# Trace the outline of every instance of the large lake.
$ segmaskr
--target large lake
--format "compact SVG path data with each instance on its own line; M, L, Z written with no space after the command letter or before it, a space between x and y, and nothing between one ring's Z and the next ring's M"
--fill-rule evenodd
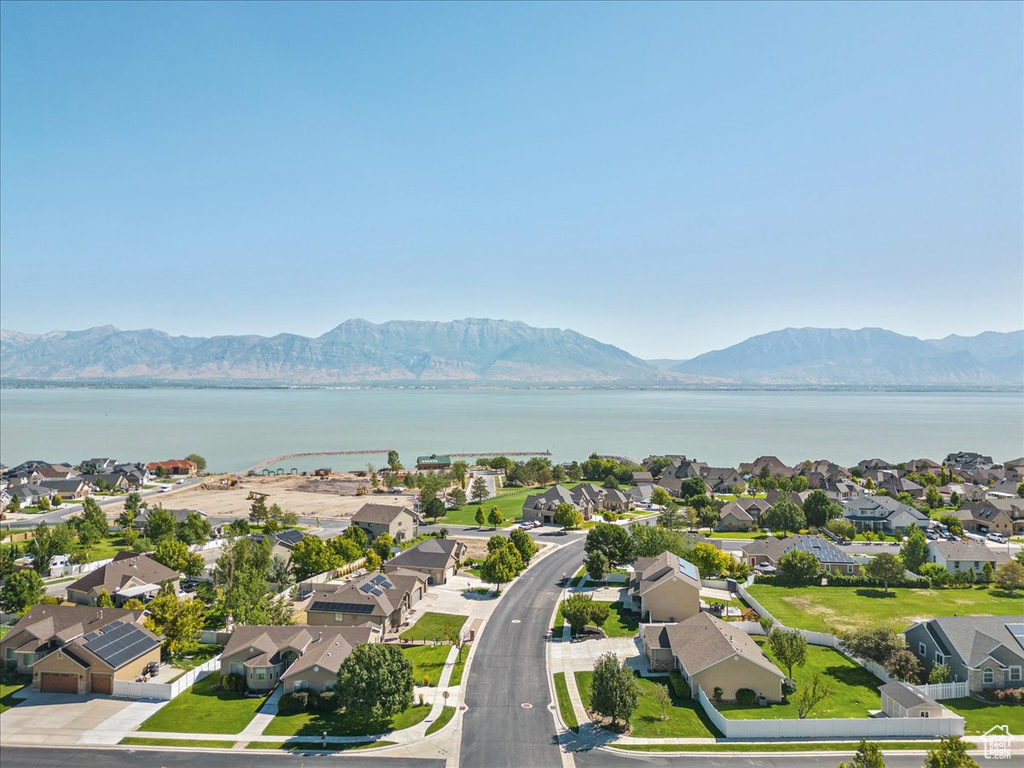
M409 465L417 454L550 450L558 460L581 459L594 452L642 458L652 453L680 453L718 465L732 466L771 453L790 463L810 458L829 458L847 466L870 456L895 461L928 456L940 460L950 451L975 450L1004 461L1024 454L1024 397L1018 393L915 393L469 390L0 389L0 461L10 466L28 459L76 462L88 457L107 456L125 460L179 457L195 451L207 457L211 470L236 471L271 456L293 452L395 448ZM338 469L355 468L380 457L339 457L286 462L303 470L324 465Z

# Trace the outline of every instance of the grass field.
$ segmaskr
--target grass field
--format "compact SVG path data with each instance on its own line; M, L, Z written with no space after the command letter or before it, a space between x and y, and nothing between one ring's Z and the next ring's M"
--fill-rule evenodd
M194 740L159 738L127 737L119 741L119 745L146 746L186 747L205 748L219 748L230 749L237 743L233 740Z
M554 674L554 684L559 711L562 719L566 724L570 728L574 731L578 731L578 722L570 697L564 672L558 672Z
M265 700L264 698L250 698L231 691L217 690L220 675L212 674L201 680L163 707L143 723L137 730L192 733L236 734L245 728Z
M995 725L1007 725L1011 734L1024 734L1024 706L1011 704L998 704L979 701L972 698L942 700L940 703L965 718L965 734L983 734Z
M651 695L655 685L664 684L644 678L637 678L640 691L639 705L631 720L632 729L629 735L642 738L690 737L716 737L721 736L714 725L710 722L697 701L689 698L688 691L670 688L673 704L667 711L668 719L662 720L661 710ZM575 672L577 685L583 703L589 710L590 704L590 685L593 673L589 671Z
M337 712L305 712L289 715L277 714L263 731L264 735L283 736L319 736L325 731L331 736L366 736L409 728L421 722L430 713L431 705L411 706L388 721L369 721Z
M424 684L424 675L428 678L427 685L436 686L438 682L451 648L449 645L439 645L437 646L424 646L402 647L402 653L413 663L413 679L417 686Z
M602 602L610 608L609 617L601 627L608 637L631 637L637 634L638 626L636 615L626 610L621 602Z
M1008 593L980 586L968 589L889 589L889 596L884 596L882 589L843 587L785 587L773 585L754 584L749 591L777 620L790 627L825 632L832 632L888 622L901 630L911 625L915 619L955 615L1012 615L1021 613L1021 596L1010 597Z
M469 654L470 648L468 644L463 646L461 654L457 655L449 681L449 685L454 686L461 684L467 658Z
M422 640L443 640L442 630L448 622L456 622L460 630L468 617L467 616L434 612L427 612L422 614L413 626L399 635L402 639L411 641Z
M808 685L814 673L818 673L832 684L832 693L808 715L808 719L837 718L869 718L868 710L881 710L880 694L876 688L883 682L835 650L823 646L807 645L807 661L803 667L794 667L793 674L799 690ZM764 707L723 704L717 708L729 719L798 719L795 694L787 704L774 704ZM784 673L786 669L778 663L764 641L759 638L755 640Z
M224 646L217 644L199 644L195 649L183 654L172 656L170 662L175 667L184 671L187 671L201 665L223 651Z
M493 506L497 506L505 519L500 528L507 527L521 520L523 503L528 495L543 493L549 486L503 490L499 492L504 495L477 503L470 502L457 509L448 511L446 515L438 519L438 525L450 524L457 525L476 526L475 516L478 505L484 507L485 516ZM580 483L568 482L561 484L568 488L574 487ZM491 529L490 525L485 523L483 530Z
M426 735L428 736L440 730L451 721L456 711L455 707L445 706L436 720L429 725L426 731Z
M30 681L26 676L25 681L11 684L6 683L0 684L0 714L1 714L12 707L17 705L22 699L17 696L17 692L21 690Z

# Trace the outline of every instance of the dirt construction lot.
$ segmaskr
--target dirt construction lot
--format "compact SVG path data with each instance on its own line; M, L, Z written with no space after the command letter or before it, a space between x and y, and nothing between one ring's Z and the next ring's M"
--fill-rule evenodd
M156 495L148 498L150 505L160 504L169 509L198 509L213 517L247 517L252 502L246 498L251 491L267 494L266 505L276 504L303 517L327 519L347 519L365 503L413 504L410 494L373 493L357 496L356 491L360 484L368 485L368 481L347 474L323 479L290 475L243 478L236 486L221 489L219 477L213 477L200 486ZM115 517L121 512L121 503L104 507L108 517Z

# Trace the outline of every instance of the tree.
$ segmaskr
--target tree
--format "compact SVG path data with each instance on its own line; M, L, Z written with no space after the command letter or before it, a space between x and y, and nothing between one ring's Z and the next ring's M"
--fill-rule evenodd
M153 556L156 561L179 573L191 572L193 576L202 571L205 564L201 555L190 552L184 542L173 539L165 539L157 544Z
M297 581L301 581L314 575L327 572L332 570L340 565L340 559L336 551L321 538L311 535L305 537L294 546L291 556L291 568Z
M501 585L510 581L517 575L522 568L522 559L517 549L513 546L505 546L488 555L480 567L481 576L484 581L495 585L497 592L501 592Z
M882 553L874 557L865 568L865 574L870 578L882 582L884 587L884 593L888 594L889 583L903 578L905 571L904 563L898 556L888 553Z
M587 554L596 551L602 552L612 568L621 567L632 560L633 554L633 546L631 535L633 528L641 527L648 528L648 526L639 526L635 525L628 531L620 526L608 523L599 523L588 532L584 548Z
M39 498L37 503L38 509L42 511L46 511L50 510L51 506L50 501L47 497L43 496Z
M821 565L818 559L811 553L797 549L792 549L781 556L779 560L779 573L786 580L796 584L806 584L817 578L821 570Z
M810 681L799 690L796 700L798 719L805 719L813 710L819 704L830 696L832 691L831 684L816 671L812 676Z
M532 538L524 531L517 528L510 533L509 539L519 552L523 562L524 566L528 566L533 556L538 552L538 547Z
M997 586L1010 592L1011 596L1015 594L1016 589L1024 587L1024 566L1015 559L1002 564L996 569L994 579Z
M388 532L383 532L375 537L371 546L374 552L380 557L382 561L390 558L391 554L391 548L395 545L392 537Z
M1024 481L1018 484L1016 491L1018 498L1024 498Z
M273 554L268 574L268 581L277 585L280 590L294 583L294 580L288 559L278 554Z
M105 589L101 589L97 597L97 607L104 608L108 607L110 608L115 607L110 593Z
M939 516L938 522L947 527L952 534L959 537L963 537L963 524L956 516L949 514Z
M263 496L257 496L253 501L250 507L249 521L254 524L259 525L266 521L268 514L265 500Z
M17 493L13 493L11 499L11 500L5 508L8 511L12 512L16 512L20 511L21 506L19 497Z
M387 456L388 467L394 472L397 472L403 469L398 452L394 450L389 450Z
M952 682L952 671L949 665L936 663L932 665L931 669L928 676L928 683L932 684Z
M671 498L668 492L664 487L656 486L651 493L651 504L663 507L667 506L671 500Z
M603 479L603 488L608 489L615 490L619 488L619 481L614 475L610 475Z
M397 645L374 643L365 643L357 646L341 665L338 672L338 684L335 689L339 705L349 714L366 720L379 721L389 720L412 705L414 684L412 664Z
M204 544L212 538L212 527L210 523L200 512L194 510L189 512L185 520L178 524L177 529L177 535L179 539L189 545Z
M595 550L588 555L585 561L586 571L589 578L594 581L602 581L608 570L608 560L601 551Z
M577 635L591 619L594 602L590 595L579 593L575 593L562 602L562 616L569 623L573 636Z
M154 545L165 539L172 539L176 537L177 522L173 514L158 505L149 511L144 529L144 537L151 541Z
M591 607L590 622L598 627L602 627L610 615L610 609L608 604L599 602L594 602Z
M462 631L463 621L456 618L450 618L443 623L440 630L440 636L442 640L456 648L458 653L458 657L461 661L461 653L465 643Z
M457 487L450 490L447 495L448 501L449 504L454 507L460 507L466 504L467 499L465 491L461 487Z
M916 684L920 681L923 673L921 665L915 654L907 648L903 648L894 652L885 663L886 671L893 677L901 681Z
M372 549L367 549L365 553L365 559L364 568L371 573L377 571L380 567L382 563L382 560L378 554Z
M864 627L845 634L842 638L844 648L851 655L871 660L883 665L893 653L905 647L905 641L902 635L897 633L890 627L885 624L873 627Z
M684 526L684 522L679 512L678 506L670 501L663 509L658 518L658 523L661 527L672 530L678 530Z
M591 685L591 707L594 712L610 718L613 723L620 722L628 724L639 703L639 688L633 671L623 660L622 664L613 653L607 653L599 658L595 665Z
M16 571L6 578L0 593L0 605L4 612L21 614L40 601L44 593L44 584L40 575L34 570L21 570Z
M186 460L194 463L199 473L205 472L207 465L206 459L202 456L196 453L191 453L185 457Z
M478 506L474 516L474 519L478 527L482 528L486 521L486 516L482 506Z
M509 539L497 534L495 534L488 539L487 548L489 553L493 553L511 544Z
M931 509L936 509L942 506L942 498L936 487L932 485L929 485L925 493L925 500Z
M228 526L228 535L231 537L248 536L250 532L250 526L248 520L243 518L233 520Z
M345 538L353 541L360 550L365 549L368 543L366 532L357 525L351 524L346 528L342 535Z
M203 601L198 598L179 600L173 593L155 597L147 606L148 616L145 623L148 629L158 635L163 635L163 648L169 655L195 649L199 633L205 624L206 610Z
M707 527L710 533L717 524L720 518L719 509L712 505L706 505L697 510L697 516L698 522L701 527Z
M433 518L435 522L438 517L446 514L446 509L444 503L439 498L435 497L426 501L423 505L423 512L425 517Z
M967 754L968 745L958 735L947 738L941 738L939 746L932 750L928 751L924 768L980 768L979 764Z
M498 506L492 506L487 517L487 522L495 529L504 522L504 517Z
M353 539L342 535L326 541L326 544L334 553L341 563L350 563L357 559L361 556L364 547L360 547Z
M584 519L582 514L579 509L568 503L562 503L557 506L553 517L555 523L562 526L564 530L574 529L582 525Z
M807 641L797 630L790 630L774 629L768 637L768 645L778 662L787 669L787 676L792 679L794 666L802 667L806 663L807 655Z
M706 494L707 487L702 477L693 477L683 480L680 484L679 495L683 500Z
M464 489L466 486L468 465L466 461L462 460L457 460L452 464L451 471L453 477L460 487Z
M842 507L828 498L822 490L813 490L805 500L803 508L807 524L819 528L825 526L829 520L842 517Z
M787 498L782 498L765 513L764 520L765 527L769 528L773 531L780 531L786 533L791 531L795 532L805 527L806 521L803 511L795 504Z
M701 575L706 578L724 573L733 559L729 554L718 549L711 544L704 542L699 542L690 549L685 558L687 560L697 567Z
M672 705L672 699L667 686L655 683L650 696L658 706L661 712L661 721L668 720L668 710Z
M982 581L985 583L989 583L993 582L995 569L993 565L992 561L985 561L983 564L983 568Z
M837 768L886 768L884 758L882 753L877 746L862 739L852 761L848 762L841 762Z
M917 573L919 568L927 560L927 545L928 541L926 536L922 529L916 526L911 526L906 539L901 549L901 555L903 560L903 564L907 570Z
M481 502L488 497L488 486L486 481L483 476L476 476L471 484L470 493L470 497L473 502L477 503Z
M825 526L826 529L841 539L852 540L856 537L856 528L854 524L842 518L835 518L827 522Z

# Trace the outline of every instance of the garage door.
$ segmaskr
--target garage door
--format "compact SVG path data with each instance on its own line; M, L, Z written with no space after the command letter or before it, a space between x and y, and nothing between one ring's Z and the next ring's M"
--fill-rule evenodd
M110 675L103 675L93 674L91 677L91 687L92 693L112 694L112 685L113 677Z
M70 674L48 673L41 673L41 692L67 693L78 693L78 676Z

